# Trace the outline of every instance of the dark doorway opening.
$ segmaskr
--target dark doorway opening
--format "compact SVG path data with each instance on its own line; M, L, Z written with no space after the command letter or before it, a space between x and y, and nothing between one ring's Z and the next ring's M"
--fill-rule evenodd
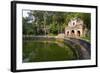
M73 29L71 32L72 38L73 36L74 38L75 32Z
M71 33L74 33L74 30L72 30Z
M69 31L67 31L67 36L69 36Z
M77 35L80 36L80 31L77 31Z

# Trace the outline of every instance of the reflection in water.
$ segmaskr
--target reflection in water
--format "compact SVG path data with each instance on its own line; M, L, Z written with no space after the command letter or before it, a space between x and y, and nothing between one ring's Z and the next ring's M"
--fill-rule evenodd
M36 62L51 61L57 61L68 60L72 60L77 59L77 55L76 57L75 52L73 52L72 48L68 46L68 45L63 42L65 41L61 41L51 40L53 41L48 40L44 40L38 41L40 40L35 41L37 40L34 40L30 41L32 40L28 41L24 40L23 43L23 62Z

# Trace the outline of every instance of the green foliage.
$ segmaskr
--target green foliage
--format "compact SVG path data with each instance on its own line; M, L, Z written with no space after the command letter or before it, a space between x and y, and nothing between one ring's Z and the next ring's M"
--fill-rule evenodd
M27 18L23 18L23 34L28 35L33 34L34 36L35 32L35 29L34 24L30 23L28 23L28 19Z
M23 34L27 34L40 35L44 35L45 33L49 35L50 34L55 34L53 35L64 32L65 28L68 24L69 21L74 18L79 18L83 20L85 25L83 26L87 27L88 30L92 29L91 28L91 14L90 13L86 13L72 12L61 12L47 11L41 11L37 10L39 11L31 11L33 16L34 16L35 20L35 21L29 24L28 22L27 24L28 19L27 18L23 18ZM48 33L46 33L47 31L51 31ZM46 28L45 30L43 29Z
M57 35L58 33L58 31L57 24L51 24L50 27L50 33Z
M66 20L67 24L70 20L70 19L75 18L79 18L83 20L85 25L89 30L91 26L91 14L89 13L84 13L72 12L68 12L66 16Z

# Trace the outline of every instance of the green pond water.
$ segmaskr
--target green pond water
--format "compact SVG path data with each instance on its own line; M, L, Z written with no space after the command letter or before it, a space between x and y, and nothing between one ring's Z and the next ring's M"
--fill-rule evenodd
M23 58L23 62L37 62L52 61L60 61L69 60L73 60L77 59L77 56L74 54L76 54L73 50L72 48L62 41L56 41L42 40L37 40L39 41L35 40L32 40L28 41L24 40L23 43L23 52L22 50L23 54L22 52Z

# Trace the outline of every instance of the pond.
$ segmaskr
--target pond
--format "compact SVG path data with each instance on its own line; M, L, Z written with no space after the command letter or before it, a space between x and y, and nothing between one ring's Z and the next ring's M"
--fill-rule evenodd
M36 40L32 39L34 40L23 40L23 52L22 50L23 54L22 52L23 58L23 62L37 62L52 61L57 61L72 60L76 60L78 58L75 51L73 51L73 48L68 45L70 44L65 43L64 40L58 40L60 39L53 40L49 40L45 39L41 40L41 39Z

